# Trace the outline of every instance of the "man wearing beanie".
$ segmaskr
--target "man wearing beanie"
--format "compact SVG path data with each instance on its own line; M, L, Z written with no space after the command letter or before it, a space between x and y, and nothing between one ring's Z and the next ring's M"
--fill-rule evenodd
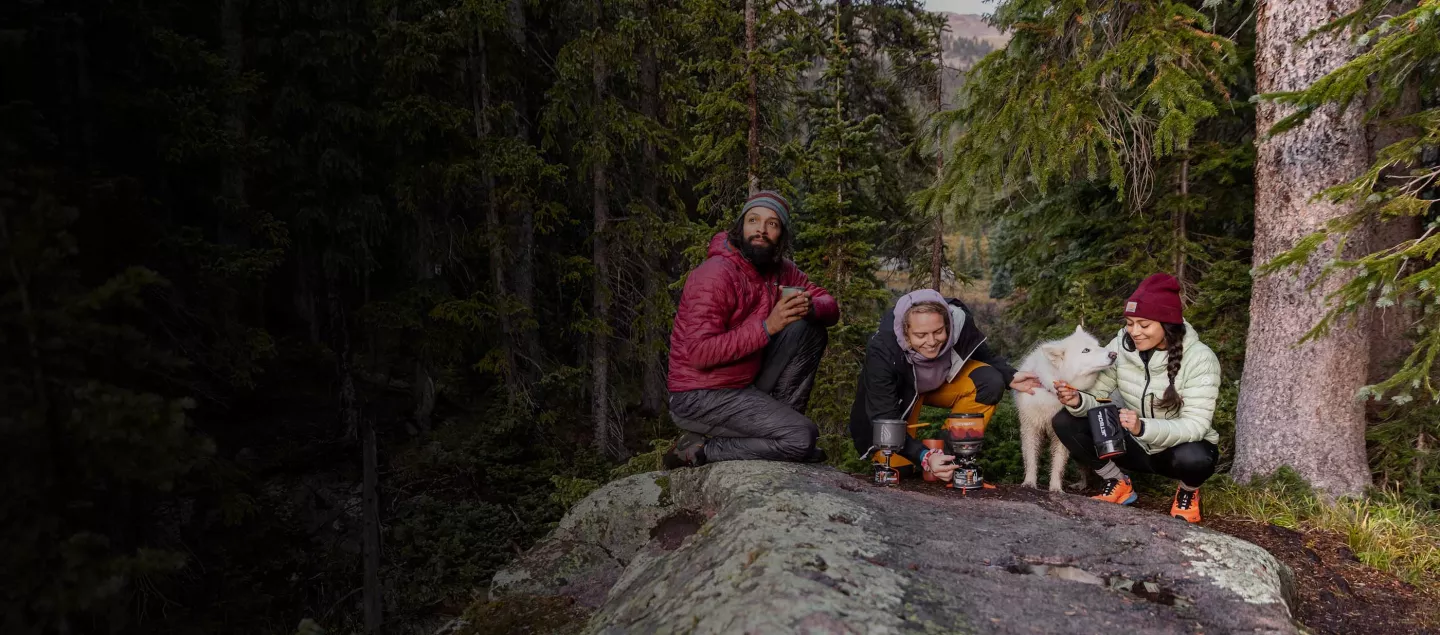
M1116 356L1115 366L1102 372L1093 388L1082 393L1058 381L1055 392L1065 407L1051 421L1056 435L1079 464L1097 472L1107 483L1097 499L1120 504L1132 504L1138 497L1123 469L1157 474L1179 481L1172 505L1171 515L1193 522L1201 520L1200 486L1214 473L1218 458L1218 434L1211 425L1221 380L1218 358L1183 317L1179 282L1167 273L1156 273L1146 278L1122 306L1125 326L1106 347ZM1117 391L1120 403L1119 420L1125 447L1122 455L1099 459L1087 414Z
M794 238L790 203L778 192L762 191L750 196L729 231L716 234L710 241L707 260L688 274L672 329L668 383L672 418L686 433L664 458L666 468L729 460L823 461L823 453L815 446L819 428L804 415L818 365L827 343L826 328L838 322L838 304L826 290L815 285L788 258Z

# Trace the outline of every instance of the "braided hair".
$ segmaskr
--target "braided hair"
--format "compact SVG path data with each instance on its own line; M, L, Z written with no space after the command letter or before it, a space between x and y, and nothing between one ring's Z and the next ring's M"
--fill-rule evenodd
M1181 367L1183 356L1183 344L1187 329L1183 323L1175 323L1161 322L1165 338L1167 358L1167 376L1169 384L1161 399L1152 405L1168 410L1175 410L1183 406L1183 399L1175 388L1175 379ZM1132 352L1136 350L1135 344L1127 331L1121 345L1128 351Z

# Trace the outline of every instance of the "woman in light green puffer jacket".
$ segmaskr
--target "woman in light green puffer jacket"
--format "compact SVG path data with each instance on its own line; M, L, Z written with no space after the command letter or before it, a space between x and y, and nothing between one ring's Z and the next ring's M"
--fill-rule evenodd
M1200 519L1199 486L1213 474L1218 460L1218 434L1211 425L1221 379L1218 359L1182 315L1178 281L1166 274L1158 273L1148 277L1126 303L1126 326L1107 346L1118 356L1114 367L1101 373L1098 382L1084 394L1061 383L1056 386L1059 399L1066 407L1052 421L1057 436L1077 460L1106 479L1106 486L1097 499L1123 504L1135 502L1137 496L1121 468L1158 474L1181 481L1172 504L1172 515L1197 523ZM1117 389L1124 407L1120 412L1120 424L1126 431L1126 453L1105 461L1097 457L1086 413Z

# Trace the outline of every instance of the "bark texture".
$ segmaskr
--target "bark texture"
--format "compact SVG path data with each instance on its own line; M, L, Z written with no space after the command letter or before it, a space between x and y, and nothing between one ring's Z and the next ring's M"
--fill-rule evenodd
M612 429L610 418L608 371L610 355L608 326L610 314L610 292L608 230L609 216L608 183L609 178L607 160L603 155L594 160L591 169L593 196L592 262L594 267L592 309L595 326L591 336L591 411L596 449L611 455L619 454L620 441ZM606 81L609 71L598 51L592 62L592 78L596 113L601 109L606 98ZM595 4L595 25L600 25L601 5L598 0ZM595 144L603 144L603 139L597 138Z
M669 274L666 255L662 250L653 251L645 258L646 264L643 305L644 309L642 340L639 344L643 353L641 411L654 416L662 411L668 393L666 387L665 358L667 349L666 332L661 325L660 312L665 303L661 300ZM640 55L641 113L656 125L661 125L660 92L660 81L657 55L653 43L642 44ZM660 207L661 184L659 150L654 142L647 139L642 148L646 174L651 175L643 189L644 204L659 222L668 222ZM653 16L659 14L652 1L646 14Z
M512 286L517 306L524 307L530 312L516 325L519 339L518 353L523 362L520 367L521 380L526 386L538 382L542 351L533 313L535 305L535 211L529 200L520 197L511 213L518 219L513 266ZM524 0L508 0L507 26L511 42L521 60L528 58L527 25ZM531 131L529 108L526 87L522 84L514 90L512 101L514 112L514 135L522 143L529 144Z
M1327 294L1344 282L1337 276L1310 290L1323 267L1320 257L1304 267L1254 279L1246 360L1237 415L1235 477L1244 481L1289 465L1320 490L1336 495L1361 494L1370 479L1364 451L1364 406L1353 398L1368 374L1370 316L1362 313L1352 322L1339 324L1327 337L1299 346L1295 345L1325 311ZM1350 211L1348 206L1311 200L1320 190L1357 176L1367 165L1370 154L1361 107L1340 113L1332 105L1316 111L1302 127L1262 142L1257 160L1254 261L1262 265L1331 219ZM1285 3L1261 3L1257 20L1257 93L1300 90L1351 58L1353 50L1344 36L1320 36L1301 44L1301 39L1333 17L1356 9L1359 0L1307 0ZM1268 103L1259 107L1256 127L1261 136L1290 110ZM1367 245L1368 239L1362 236L1354 244Z
M748 91L747 97L749 122L747 140L748 157L747 170L748 194L752 195L759 191L759 160L760 156L759 141L758 84L754 65L756 53L756 29L757 13L756 4L760 0L745 0L746 60Z

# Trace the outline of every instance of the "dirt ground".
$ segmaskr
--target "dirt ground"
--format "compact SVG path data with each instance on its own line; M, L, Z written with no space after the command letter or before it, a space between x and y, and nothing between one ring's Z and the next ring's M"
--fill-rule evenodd
M1358 635L1440 634L1440 600L1391 575L1362 564L1349 549L1343 536L1325 532L1302 532L1276 526L1210 514L1201 522L1202 526L1247 540L1265 549L1292 569L1295 575L1297 602L1295 617L1315 634ZM999 485L996 489L979 491L975 496L1030 501L1045 505L1050 493L1014 485ZM899 485L902 489L940 496L956 495L938 484L908 479ZM1169 512L1169 498L1142 496L1136 507L1162 515ZM869 476L856 476L868 482Z

